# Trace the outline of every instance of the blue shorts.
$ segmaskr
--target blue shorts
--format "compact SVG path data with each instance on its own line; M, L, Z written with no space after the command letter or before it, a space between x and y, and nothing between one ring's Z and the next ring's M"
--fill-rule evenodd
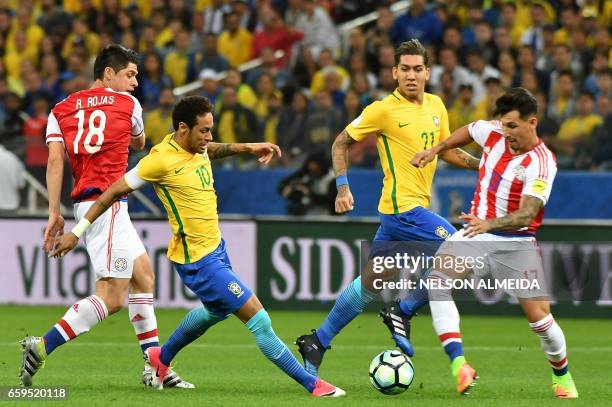
M397 253L406 252L423 253L427 255L434 255L441 243L456 232L455 228L444 218L429 210L422 207L416 207L408 211L398 214L380 214L380 225L375 236L368 257L381 256L392 256ZM389 244L384 242L394 242Z
M185 285L197 295L208 310L220 318L224 318L240 309L253 294L250 288L243 283L233 271L226 249L226 245L223 237L218 247L211 253L194 263L186 264L180 264L174 263L175 268Z
M457 231L447 220L433 212L422 207L415 207L409 211L398 214L380 214L380 225L374 238L375 241L444 241Z

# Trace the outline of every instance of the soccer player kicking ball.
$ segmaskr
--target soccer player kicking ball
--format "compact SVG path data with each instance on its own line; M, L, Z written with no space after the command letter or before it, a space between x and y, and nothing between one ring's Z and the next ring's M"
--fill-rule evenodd
M58 234L63 234L64 221L59 212L65 156L69 156L74 178L74 187L71 194L74 204L74 213L77 220L81 219L105 189L125 174L128 158L128 146L139 151L146 144L140 103L130 93L138 86L137 73L138 53L114 43L103 49L94 62L94 84L90 89L76 92L55 106L49 115L46 136L49 152L47 168L47 184L49 195L49 219L44 235L44 249L49 253ZM51 353L60 346L87 332L110 315L121 309L129 288L128 306L130 319L143 352L149 347L159 345L156 319L153 304L154 276L150 260L128 214L126 199L121 199L105 212L83 237L96 276L96 293L73 304L59 321L42 337L28 336L21 341L23 356L20 378L22 386L31 386L33 377ZM194 388L192 384L184 381L172 370L164 385L168 387ZM151 367L146 363L141 377L144 384L148 384L151 373Z
M172 360L180 350L203 334L206 330L234 313L254 335L258 346L265 356L316 397L337 397L345 395L344 391L307 372L275 334L268 314L256 296L233 272L219 228L215 191L210 160L245 152L257 155L260 162L267 164L275 153L281 154L279 147L271 143L227 144L212 142L213 105L205 97L191 96L178 102L172 113L174 133L170 134L130 171L102 194L71 232L60 238L52 255L61 256L76 246L79 238L102 213L121 197L149 182L153 182L156 193L165 206L173 233L168 249L168 255L185 285L198 295L204 306L190 311L163 347L150 347L146 353L155 371L153 382L160 388Z
M439 249L438 256L478 256L486 253L488 266L495 278L508 280L526 278L542 281L542 262L537 250L535 234L543 219L543 208L549 198L557 169L554 155L537 136L537 103L533 95L523 88L513 88L496 101L495 117L499 117L500 121L477 121L457 130L447 139L430 149L416 154L411 163L421 169L431 164L437 156L448 149L462 146L474 141L484 148L480 164L479 179L470 213L460 216L466 223L463 228L448 239ZM578 398L578 393L568 368L564 334L550 312L550 304L544 290L506 289L508 293L517 297L535 334L540 338L541 346L552 367L552 385L555 395L560 398ZM462 393L468 390L474 379L474 371L467 363L463 354L459 323L459 313L453 301L450 287L430 290L430 306L434 327L451 361L453 374L458 377L457 390ZM448 262L438 262L429 278L440 281L463 277L457 271L445 266Z
M338 135L332 147L332 158L338 191L335 203L336 212L345 213L353 210L354 202L347 179L349 146L371 136L376 137L377 147L384 174L383 187L378 208L380 215L380 226L374 238L375 243L396 241L431 242L430 247L439 244L456 231L448 221L428 209L435 165L420 169L410 165L409 157L434 145L450 136L447 111L441 99L433 94L425 93L425 86L430 74L428 53L418 40L411 40L401 44L395 51L395 65L392 69L393 76L398 82L398 88L382 100L373 102ZM369 287L369 283L358 277L343 290L326 319L319 328L297 338L296 343L309 373L316 374L322 362L324 354L335 336L364 310L365 306L374 300L376 293ZM410 329L410 319L418 308L427 302L427 291L423 289L416 292L410 297L382 310L381 315L398 347L405 353L412 357L413 349L409 341ZM456 149L440 155L442 159L461 168L478 169L478 160L461 150Z

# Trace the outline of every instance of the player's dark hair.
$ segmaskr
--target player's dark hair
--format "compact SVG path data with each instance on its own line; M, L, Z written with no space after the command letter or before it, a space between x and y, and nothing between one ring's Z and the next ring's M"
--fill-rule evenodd
M139 56L137 52L118 44L110 44L101 51L96 58L94 64L94 79L102 79L103 77L105 68L108 67L112 68L116 73L127 67L129 63L133 63L137 65L139 62Z
M494 114L495 117L500 117L514 110L518 111L521 119L525 120L532 116L537 115L538 109L536 98L526 89L521 87L517 87L509 90L503 95L497 99Z
M213 104L206 97L198 96L187 96L178 102L175 106L172 113L173 129L178 130L180 121L181 122L185 123L190 129L194 127L197 122L197 117L208 113L212 113L214 108Z
M402 55L419 55L423 57L425 67L429 67L429 59L427 49L422 45L418 39L411 39L411 40L401 43L397 48L395 52L395 65L398 66Z

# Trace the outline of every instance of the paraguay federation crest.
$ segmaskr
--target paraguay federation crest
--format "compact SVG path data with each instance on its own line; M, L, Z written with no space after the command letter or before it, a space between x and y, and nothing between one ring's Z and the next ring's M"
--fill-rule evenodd
M435 126L439 128L440 126L440 120L438 116L433 116L433 122Z
M127 261L125 258L119 257L120 258L116 258L114 264L115 270L122 272L126 270L127 268Z
M243 293L243 291L241 287L236 281L233 281L228 284L228 289L230 292L238 297L241 297Z
M514 174L516 178L522 181L524 181L525 177L526 169L524 166L520 165L514 169Z

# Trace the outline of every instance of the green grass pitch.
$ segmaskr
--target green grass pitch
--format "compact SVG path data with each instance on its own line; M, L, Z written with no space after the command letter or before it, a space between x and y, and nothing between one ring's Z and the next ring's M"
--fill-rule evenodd
M539 347L539 342L523 318L470 316L461 318L465 355L481 376L478 384L468 397L455 394L448 362L434 334L429 315L419 316L413 320L413 336L417 354L413 358L417 375L411 388L400 396L384 396L370 386L367 372L370 361L377 353L393 347L387 331L373 312L361 315L339 335L327 355L321 371L322 377L346 390L347 397L340 399L315 400L260 354L250 333L233 317L219 324L179 354L175 362L177 373L197 386L196 390L166 390L161 392L146 388L139 383L142 364L139 348L125 310L105 321L91 332L60 348L50 356L45 367L35 376L35 386L71 386L68 402L51 402L54 406L66 404L82 406L133 406L248 405L260 406L283 405L377 405L392 406L501 405L524 406L558 405L567 401L554 399L550 387L551 371ZM570 366L581 398L570 402L574 405L608 405L612 399L612 327L609 320L559 319L568 343ZM17 341L26 333L42 335L66 310L62 307L1 306L0 355L0 386L17 385L21 354ZM275 331L297 356L293 342L297 336L320 324L325 315L317 312L277 312L270 312ZM160 339L165 340L185 313L185 310L157 310ZM44 405L49 403L37 401L18 405Z

